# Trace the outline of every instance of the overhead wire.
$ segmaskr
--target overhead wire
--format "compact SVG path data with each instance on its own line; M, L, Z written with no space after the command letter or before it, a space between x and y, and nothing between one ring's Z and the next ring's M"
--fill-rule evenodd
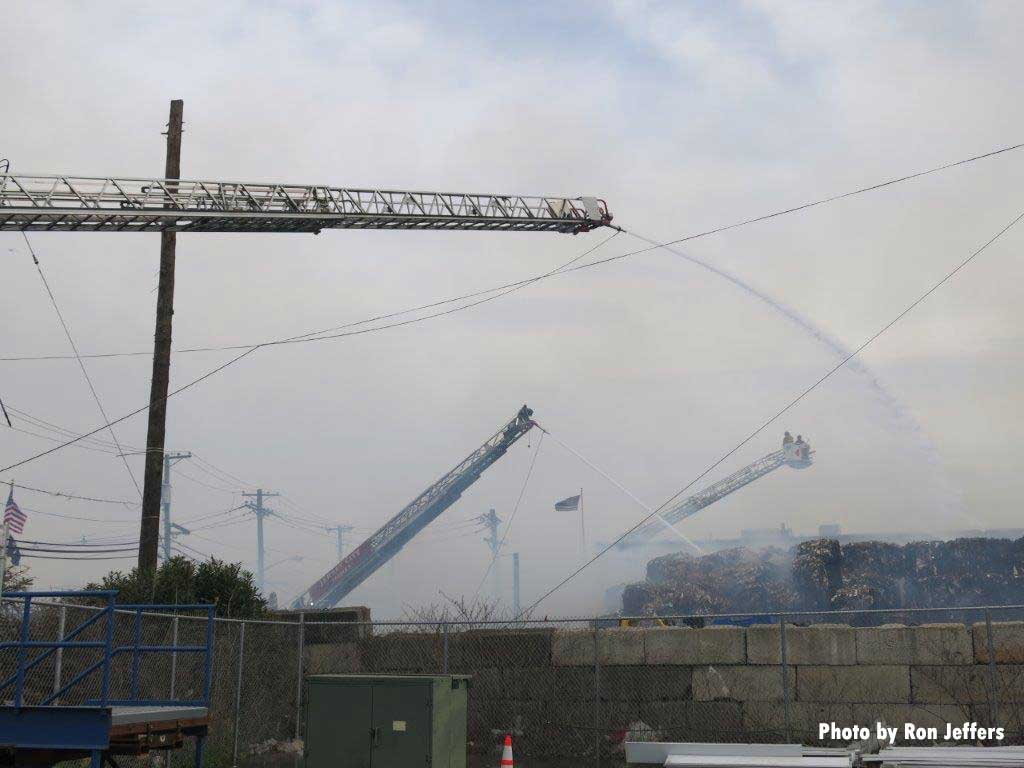
M114 499L98 497L48 489L44 489L15 482L8 480L0 479L0 484L13 484L13 487L23 490L71 500L120 505L130 507L136 507L140 504L134 501Z
M578 261L602 246L624 230L618 227L613 235L566 263L546 273L510 285L509 289L494 288L482 293L495 293L480 300L420 317L370 328L329 335L318 335L314 337L309 334L257 344L247 348L241 353L164 396L95 429L82 436L21 460L0 470L7 471L44 457L130 418L149 409L156 402L164 401L191 388L243 359L258 349L285 344L326 340L380 331L412 324L462 311L506 295L521 288L558 274L563 274L651 251L659 247L677 244L771 219L851 197L1022 148L1024 144L1017 144L975 156L853 190L704 231L624 254L577 265ZM434 302L434 307L460 300ZM0 361L12 361L16 358L0 358Z
M196 522L205 521L237 511L245 508L245 504L241 504L225 510L206 513L181 521L181 525L191 524Z
M46 555L26 554L21 557L25 559L52 560L83 561L103 561L132 560L136 559L138 555L133 554L121 556L99 556L95 557L89 556L72 556Z
M118 520L66 514L47 511L21 506L23 511L45 516L91 522L110 524L116 524L127 525L135 521L132 520Z
M254 484L247 481L219 467L208 460L205 457L193 452L192 459L196 460L198 463L207 467L206 471L215 475L218 474L228 479L222 481L229 485L237 483L244 487L254 487Z
M578 575L640 527L649 521L717 467L728 459L759 434L840 370L850 361L899 322L915 308L972 262L1024 218L1023 211L908 305L890 321L814 382L799 393L779 410L764 421L749 434L653 511L632 526L542 595L523 612L528 613Z
M104 542L93 541L93 542L78 541L62 542L54 542L24 539L17 539L16 541L19 547L23 545L32 545L81 548L85 547L108 546L136 546L139 540L108 541Z
M180 477L195 484L217 492L232 494L237 494L239 489L231 488L223 486L217 486L194 477L183 471L179 468L175 468L175 477Z
M36 253L28 237L27 232L22 231L22 235L31 255L34 264L73 352L96 405L103 420L109 424L109 418L78 349L77 345L42 268ZM129 476L141 499L142 495L142 490L129 464L112 425L107 428Z
M877 183L703 231L622 254L572 267L567 265L547 273L415 307L382 314L356 321L291 337L248 344L197 347L173 350L177 353L249 350L260 347L337 338L352 334L323 335L336 331L425 310L511 288L517 289L537 281L642 254L656 249L697 239L794 213L863 194L1024 148L1024 143L1019 143ZM71 359L73 356L44 355L40 356L16 356L0 357L0 362ZM151 351L86 354L85 359L152 355ZM620 227L610 225L618 231L624 231ZM389 325L379 330L395 326Z

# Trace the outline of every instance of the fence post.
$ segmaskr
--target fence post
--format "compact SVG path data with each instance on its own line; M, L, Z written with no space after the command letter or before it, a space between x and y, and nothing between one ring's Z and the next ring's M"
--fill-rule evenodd
M448 622L442 623L443 645L442 674L449 674L449 635Z
M171 670L170 693L170 699L175 699L176 683L177 650L173 650L171 656ZM178 631L179 627L177 614L172 618L172 645L175 649L178 644Z
M599 768L601 759L601 720L600 693L601 689L600 682L600 652L599 635L600 629L596 619L594 625L594 668L595 672L594 685L594 731L595 765Z
M301 716L304 650L305 612L300 612L299 616L298 641L298 658L297 693L296 716L295 739L298 740L301 736Z
M784 705L784 724L787 743L792 743L791 708L788 674L787 642L786 631L786 618L784 614L780 614L779 620L780 630L780 656Z
M54 680L53 685L53 693L56 694L60 691L61 685L63 648L57 647L55 655ZM57 641L60 642L64 640L65 629L66 625L66 606L62 605L59 610L58 619ZM60 702L57 697L52 704L59 706Z
M991 692L990 705L990 726L996 726L998 722L998 670L996 664L991 616L990 610L986 607L985 612L986 634L986 643L987 647L989 680Z
M238 649L238 666L234 710L233 749L232 764L233 768L237 768L238 762L238 750L240 715L240 705L242 689L245 636L246 622L242 621L240 627Z

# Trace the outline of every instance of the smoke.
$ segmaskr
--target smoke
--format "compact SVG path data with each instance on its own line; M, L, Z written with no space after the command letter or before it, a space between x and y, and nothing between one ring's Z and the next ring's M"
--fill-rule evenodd
M960 516L978 525L980 523L966 511L960 491L953 486L946 475L937 450L910 412L888 391L875 374L856 358L851 358L846 364L847 368L858 374L867 385L870 393L896 428L910 439L918 452L927 463L934 478L936 495L935 503L946 517ZM660 246L669 252L698 266L733 284L745 293L767 305L823 345L836 357L841 360L850 357L852 352L846 345L820 328L796 310L769 296L733 274L693 256L669 246ZM659 245L654 240L630 232L634 237L654 245Z

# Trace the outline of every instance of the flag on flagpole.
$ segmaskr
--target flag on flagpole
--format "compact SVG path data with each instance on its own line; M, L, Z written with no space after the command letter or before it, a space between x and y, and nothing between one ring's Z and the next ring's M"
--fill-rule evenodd
M554 507L555 511L578 511L580 502L581 494L556 502Z
M10 531L19 534L23 533L24 525L27 520L27 516L20 509L13 498L13 487L9 494L4 514L4 524L8 526Z

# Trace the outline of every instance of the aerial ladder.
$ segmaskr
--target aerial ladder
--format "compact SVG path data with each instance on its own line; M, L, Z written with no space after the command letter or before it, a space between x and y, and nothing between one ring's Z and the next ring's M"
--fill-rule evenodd
M189 232L318 232L324 229L381 229L561 232L575 234L610 224L612 217L604 200L593 197L564 197L349 188L317 185L144 178L85 177L0 173L0 231Z
M784 442L783 447L764 456L734 473L676 504L658 517L654 517L636 529L620 543L619 547L626 548L646 543L670 526L697 513L725 497L784 466L801 469L811 466L814 453L807 442Z
M533 411L524 404L515 417L477 449L423 492L359 546L346 556L292 603L291 608L313 607L326 608L334 606L392 558L414 537L460 498L463 492L477 480L483 472L505 454L510 447L537 424L532 420Z

